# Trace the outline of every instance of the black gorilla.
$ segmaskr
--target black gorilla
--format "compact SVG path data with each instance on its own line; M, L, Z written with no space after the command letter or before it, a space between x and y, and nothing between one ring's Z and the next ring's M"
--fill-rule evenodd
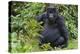
M62 48L67 47L68 43L68 32L65 26L65 24L63 16L60 16L58 13L57 9L55 8L47 8L47 11L41 15L40 14L37 18L38 22L42 21L43 22L42 27L43 25L44 29L41 33L40 40L40 45L47 43L50 43L50 46L54 48L55 47L61 47Z

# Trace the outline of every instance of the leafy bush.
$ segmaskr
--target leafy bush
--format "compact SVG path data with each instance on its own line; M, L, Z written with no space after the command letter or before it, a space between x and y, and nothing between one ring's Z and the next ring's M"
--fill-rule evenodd
M78 29L77 31L78 27L77 29L78 25L78 7L75 5L57 5L57 6L59 10L60 14L64 16L66 22L65 23L68 29L69 33L69 38L72 39L77 39L78 35L77 32L78 34Z

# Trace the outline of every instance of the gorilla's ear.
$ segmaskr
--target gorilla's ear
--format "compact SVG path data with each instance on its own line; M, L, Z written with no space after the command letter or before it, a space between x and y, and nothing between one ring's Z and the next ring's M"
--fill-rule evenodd
M53 8L53 12L58 13L58 12L57 8Z

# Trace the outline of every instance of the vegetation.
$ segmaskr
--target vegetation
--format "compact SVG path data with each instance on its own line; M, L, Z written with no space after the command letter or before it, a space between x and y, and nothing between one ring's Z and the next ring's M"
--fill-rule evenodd
M11 7L11 11L10 11L11 13L9 19L11 19L11 22L8 22L12 25L10 25L11 29L11 32L9 32L9 38L10 36L9 41L10 45L9 46L11 51L8 51L13 53L16 52L30 52L41 51L45 51L49 49L55 50L53 49L49 46L49 43L42 46L43 48L44 49L39 48L38 44L39 44L38 36L41 34L37 33L41 31L43 27L40 25L42 22L39 23L35 20L36 16L44 12L44 7L45 9L46 5L45 3L37 3L23 2L11 2L10 7ZM77 5L56 5L56 7L59 11L61 16L62 15L63 15L65 19L65 23L69 32L69 46L63 50L68 49L74 49L78 47L77 45L78 43L77 44L78 32L77 28L78 26L78 11L77 7L78 9ZM58 50L58 49L59 48L55 49Z

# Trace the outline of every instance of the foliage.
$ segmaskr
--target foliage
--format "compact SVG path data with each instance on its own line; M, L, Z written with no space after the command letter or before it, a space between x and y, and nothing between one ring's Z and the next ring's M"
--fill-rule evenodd
M78 36L77 32L78 34L78 29L77 31L78 27L77 29L78 25L78 7L75 5L64 5L66 6L62 5L57 5L57 6L59 10L60 14L64 16L66 22L65 23L68 29L70 37L69 35L70 40L71 39L76 39Z
M38 44L39 44L38 38L40 34L39 35L40 30L41 32L43 27L40 25L42 23L39 23L35 20L36 16L44 12L44 7L47 5L44 3L37 3L23 2L12 2L11 7L11 14L9 18L11 19L11 22L9 22L11 25L10 24L11 28L11 32L9 32L11 39L8 40L11 41L11 52L31 52L35 51L33 52L37 51L41 51L45 50L43 51L50 49L55 50L51 48L49 44L49 43L42 46L43 48L44 49L39 48ZM77 6L75 5L58 5L55 7L57 7L61 15L63 15L65 18L66 23L65 23L68 29L69 33L70 41L69 45L67 49L75 48L73 47L75 46L71 44L75 44L74 42L70 42L74 39L77 40L77 35L78 37L77 32L77 24L78 26L77 21L77 17L78 19L77 14Z

